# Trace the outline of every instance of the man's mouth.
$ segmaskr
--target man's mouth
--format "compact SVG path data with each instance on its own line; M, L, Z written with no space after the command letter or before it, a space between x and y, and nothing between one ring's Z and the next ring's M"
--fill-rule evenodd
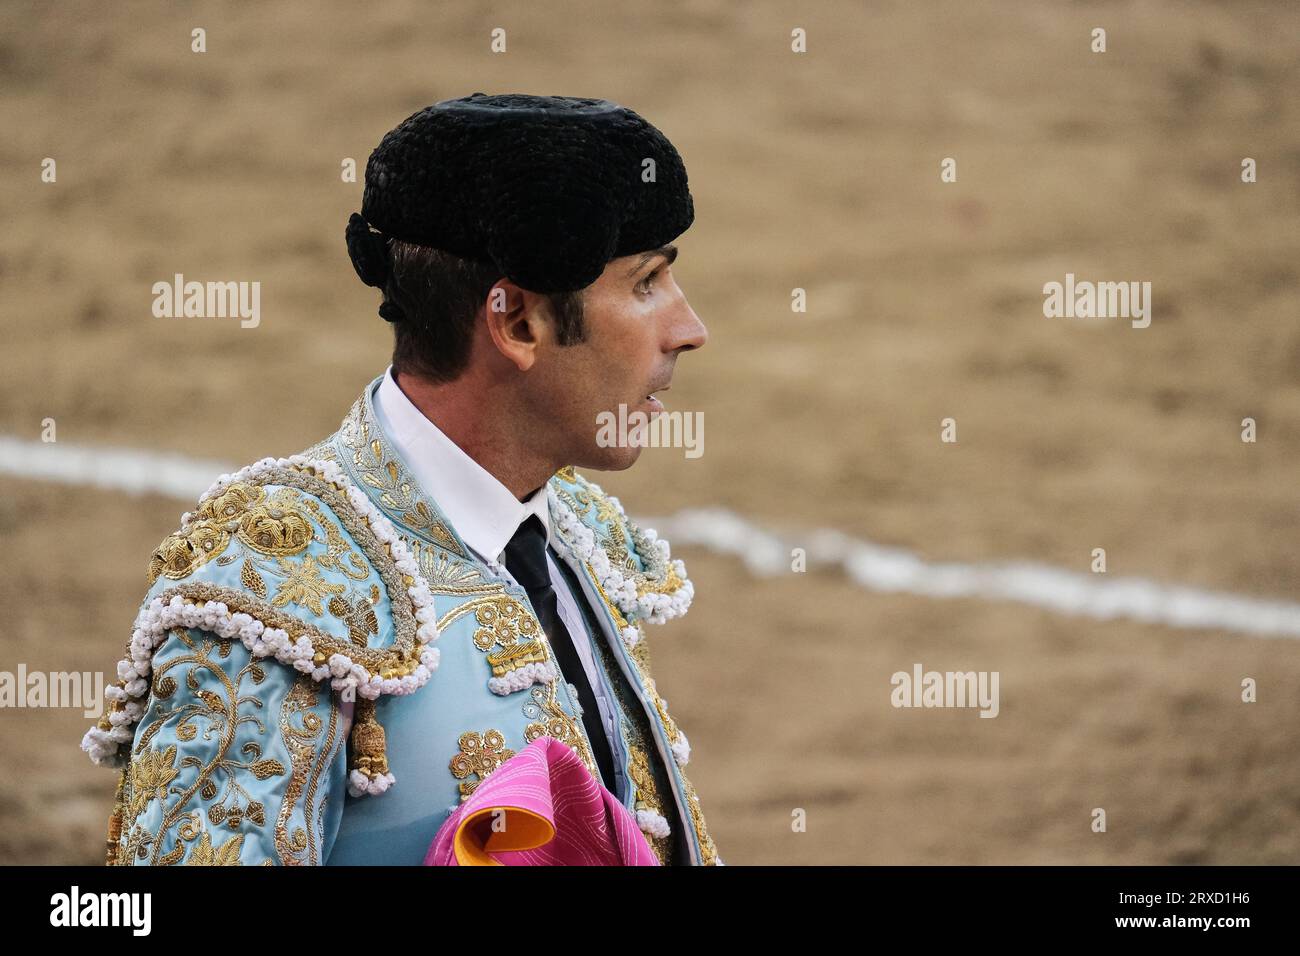
M657 396L657 393L665 392L669 390L670 386L665 386L652 390L646 397L646 401L650 407L651 411L656 412L663 411L664 407L661 401Z

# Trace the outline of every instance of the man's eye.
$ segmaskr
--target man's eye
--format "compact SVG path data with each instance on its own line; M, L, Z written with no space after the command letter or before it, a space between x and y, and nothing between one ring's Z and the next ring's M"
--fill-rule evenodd
M648 294L651 290L654 280L658 277L660 270L656 269L649 274L637 285L637 289Z

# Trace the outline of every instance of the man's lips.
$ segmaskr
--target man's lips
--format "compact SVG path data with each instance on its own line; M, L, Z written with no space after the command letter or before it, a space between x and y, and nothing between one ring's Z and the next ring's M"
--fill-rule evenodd
M671 388L668 384L651 390L646 397L646 401L652 412L659 412L665 409L660 399L656 397L656 393L665 392Z

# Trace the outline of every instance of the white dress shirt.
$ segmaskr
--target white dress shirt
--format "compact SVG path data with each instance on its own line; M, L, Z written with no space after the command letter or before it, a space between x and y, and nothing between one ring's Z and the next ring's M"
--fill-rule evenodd
M559 614L570 635L594 693L615 765L620 790L624 771L620 764L616 709L609 698L583 618L567 582L558 569L549 547L553 543L545 484L524 501L520 501L501 482L467 454L413 404L396 383L390 366L372 397L375 412L383 431L409 468L420 487L431 497L463 542L498 573L517 584L504 566L503 553L519 526L530 516L537 516L545 530L548 544L547 557L552 585L556 591Z

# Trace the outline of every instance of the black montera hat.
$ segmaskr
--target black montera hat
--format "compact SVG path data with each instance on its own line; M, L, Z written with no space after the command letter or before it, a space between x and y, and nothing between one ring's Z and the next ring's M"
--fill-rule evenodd
M396 238L496 264L501 273L524 288L543 293L574 291L593 283L611 259L652 249L671 241L691 225L694 213L685 167L677 151L662 133L633 111L606 100L573 97L475 93L471 96L439 102L412 115L384 137L367 161L362 215L352 215L346 232L349 252L358 274L367 284L383 288L388 276L387 238Z

